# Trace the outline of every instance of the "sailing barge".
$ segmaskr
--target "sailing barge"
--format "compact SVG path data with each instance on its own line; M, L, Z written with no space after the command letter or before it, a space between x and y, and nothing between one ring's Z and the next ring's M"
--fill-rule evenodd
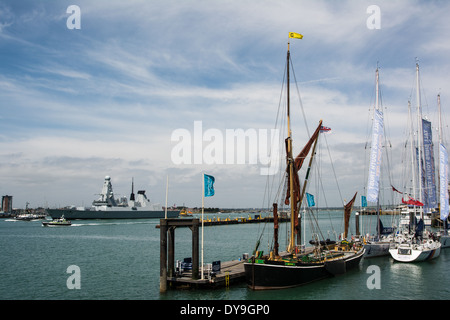
M254 290L279 289L293 287L302 285L335 275L344 273L348 270L357 266L364 255L364 249L360 244L344 241L329 244L325 241L313 241L314 247L306 252L297 243L300 239L301 221L298 217L300 207L304 198L308 178L319 135L322 130L322 120L319 124L313 135L298 156L294 159L292 149L292 135L290 121L289 75L290 63L290 52L288 43L287 57L286 61L287 81L286 87L287 93L287 137L285 141L287 157L287 168L286 173L288 181L285 204L291 207L290 236L288 247L285 253L278 253L278 233L277 204L274 204L273 212L274 216L274 242L273 249L267 256L258 250L259 244L258 240L253 256L244 264L246 281L249 287ZM298 172L312 147L311 157L303 188L301 188ZM345 207L346 215L345 219L347 228L350 214L356 195ZM302 38L301 34L290 33L289 38Z

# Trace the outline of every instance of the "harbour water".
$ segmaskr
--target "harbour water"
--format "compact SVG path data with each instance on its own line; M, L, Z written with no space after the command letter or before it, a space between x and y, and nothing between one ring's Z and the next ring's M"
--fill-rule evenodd
M159 291L159 249L160 233L156 226L160 220L74 220L71 227L43 227L40 220L25 222L12 219L0 219L1 256L0 261L1 278L0 285L0 299L9 300L34 299L51 300L55 299L158 300L277 300L294 299L309 300L313 299L348 300L361 299L365 300L446 299L450 298L450 248L441 250L441 256L429 262L405 264L395 262L389 257L364 259L357 270L353 270L341 276L327 279L301 287L284 290L255 292L247 288L245 284L234 285L227 289L201 290L171 290L161 295ZM224 261L237 259L245 253L251 253L260 233L267 235L262 238L260 250L267 248L273 225L259 223L208 227L204 229L204 263L220 260ZM178 228L175 233L175 259L181 260L191 254L191 231L187 228ZM322 232L333 240L333 234L328 232L332 223L335 230L341 230L342 211L334 211L319 215ZM68 280L74 273L67 268L74 265L79 267L79 289L69 289ZM390 216L382 216L385 226L390 225ZM229 216L244 216L237 213ZM375 219L367 223L374 225ZM361 227L367 222L361 221ZM284 237L281 230L280 239Z

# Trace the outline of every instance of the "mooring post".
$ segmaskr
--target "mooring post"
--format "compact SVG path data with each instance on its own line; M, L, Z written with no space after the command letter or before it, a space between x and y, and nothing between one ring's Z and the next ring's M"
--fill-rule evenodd
M166 292L167 290L167 219L160 219L160 292Z
M177 228L173 226L169 226L168 229L168 276L173 278L175 274L174 269L174 264L175 244L175 228Z
M199 219L193 219L192 222L192 275L192 279L196 280L197 278L198 280L199 270Z
M355 215L355 224L356 232L356 236L359 236L360 235L359 224L360 223L359 218L359 212L356 212Z

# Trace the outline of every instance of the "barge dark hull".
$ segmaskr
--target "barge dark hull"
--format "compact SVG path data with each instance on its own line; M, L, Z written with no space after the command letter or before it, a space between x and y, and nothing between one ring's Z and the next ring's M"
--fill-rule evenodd
M364 254L364 250L360 250L359 252L344 259L340 259L318 263L304 263L300 262L295 265L288 265L273 263L253 263L249 262L244 264L246 280L249 287L254 290L261 290L282 289L300 286L326 278L345 273L345 272L358 266Z

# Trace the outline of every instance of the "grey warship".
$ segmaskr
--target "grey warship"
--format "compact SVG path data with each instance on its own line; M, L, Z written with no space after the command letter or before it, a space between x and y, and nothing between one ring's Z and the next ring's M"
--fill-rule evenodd
M94 200L91 207L78 207L72 206L56 209L47 209L47 213L54 219L60 218L62 216L69 220L86 219L138 219L165 218L165 211L160 204L152 204L145 194L145 190L138 190L136 198L134 192L134 184L132 181L132 189L129 201L124 197L118 200L115 200L110 176L106 176L103 185L99 200ZM178 217L180 210L167 210L167 218L173 218Z

